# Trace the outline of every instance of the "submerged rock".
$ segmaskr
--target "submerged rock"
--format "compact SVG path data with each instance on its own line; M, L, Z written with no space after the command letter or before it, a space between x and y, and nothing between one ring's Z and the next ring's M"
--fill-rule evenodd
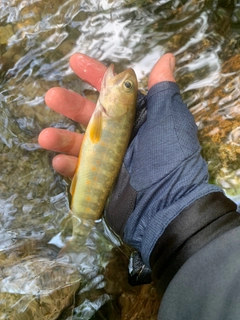
M239 76L240 64L240 53L225 61L221 69L221 76L219 85L215 88L213 88L209 96L199 103L204 105L204 108L196 108L194 113L195 119L199 126L199 137L204 158L208 161L211 181L221 186L229 196L236 196L240 192L238 175L234 173L239 170L240 148L240 99L240 80Z
M0 44L6 44L8 43L8 39L13 35L13 30L11 25L9 23L8 25L0 27Z
M14 262L11 265L2 267L0 275L0 319L31 320L38 319L57 319L61 312L74 304L74 297L79 288L81 283L81 279L76 268L70 265L60 261L52 261L46 258L32 257L28 257L18 263Z

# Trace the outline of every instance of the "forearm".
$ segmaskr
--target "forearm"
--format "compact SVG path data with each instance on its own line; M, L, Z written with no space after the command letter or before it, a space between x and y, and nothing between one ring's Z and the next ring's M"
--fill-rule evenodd
M170 281L186 261L193 255L209 243L229 230L240 225L240 216L236 211L236 205L221 192L215 192L198 199L180 213L167 227L164 232L156 243L150 257L150 264L152 268L153 279L157 284L158 291L162 295Z
M156 260L153 267L153 273L159 293L165 290L160 307L158 319L165 320L184 320L189 319L210 320L216 320L239 319L240 309L240 282L239 278L240 266L239 252L240 244L240 227L239 214L232 210L235 206L221 197L216 200L217 204L216 209L213 202L208 205L208 198L204 205L207 205L208 214L211 214L217 218L206 225L184 241L183 245L176 246L176 252L172 254L170 259L165 264L165 275L164 275L160 259ZM167 276L167 281L163 281L164 276Z

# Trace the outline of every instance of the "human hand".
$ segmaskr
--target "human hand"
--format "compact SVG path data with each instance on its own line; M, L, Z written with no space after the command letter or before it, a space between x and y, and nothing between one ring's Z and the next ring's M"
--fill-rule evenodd
M197 127L191 114L181 98L178 86L176 85L173 73L175 59L172 54L167 54L160 58L150 73L148 83L149 93L141 99L142 108L147 110L147 117L142 122L137 134L132 140L126 153L121 171L106 212L106 219L112 229L122 237L126 243L130 244L140 252L144 262L148 265L151 253L156 243L167 227L184 209L197 199L211 192L220 191L217 187L208 184L208 175L207 166L200 154L200 147L197 137ZM77 164L77 159L83 135L54 128L47 128L40 133L39 143L43 148L60 152L53 160L53 168L61 174L68 177L73 177ZM54 110L82 124L87 125L96 104L75 93L62 88L52 88L47 92L45 100L48 106ZM87 56L80 54L74 54L69 62L72 68L80 78L99 90L106 67L97 61Z
M83 135L62 129L52 128L45 128L40 134L38 140L41 147L45 149L55 151L61 153L53 158L52 165L57 172L67 177L72 178L76 169L78 156L83 137ZM86 126L88 123L95 107L95 104L78 94L63 88L57 87L53 87L46 93L45 100L46 104L53 110L65 116ZM83 54L74 54L70 60L70 65L73 70L82 80L87 82L99 91L101 87L102 80L107 67L98 61ZM148 84L149 89L155 84L162 81L175 81L172 70L175 64L175 57L171 54L166 54L159 60L153 69L149 77Z

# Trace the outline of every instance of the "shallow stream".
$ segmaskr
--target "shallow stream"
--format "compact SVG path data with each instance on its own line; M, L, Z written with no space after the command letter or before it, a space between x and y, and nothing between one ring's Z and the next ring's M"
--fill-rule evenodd
M176 55L176 77L185 101L194 115L199 128L199 136L205 158L208 162L211 182L220 185L238 204L240 196L240 0L75 0L1 0L0 5L0 298L0 319L108 319L156 319L159 301L152 285L132 288L127 283L126 271L128 248L116 246L103 235L104 224L99 222L87 241L78 252L70 256L58 256L60 243L65 241L69 235L68 226L68 181L52 170L51 160L55 153L42 150L37 143L37 137L41 130L49 126L74 130L82 130L78 124L51 111L44 103L44 96L47 90L54 86L61 86L81 93L90 88L74 75L67 62L73 53L81 52L100 60L107 65L113 61L117 72L132 66L137 74L141 90L146 91L148 74L160 56L170 51Z

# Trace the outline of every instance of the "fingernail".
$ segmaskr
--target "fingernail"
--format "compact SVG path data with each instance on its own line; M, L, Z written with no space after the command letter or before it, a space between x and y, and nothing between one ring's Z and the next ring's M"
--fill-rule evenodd
M170 66L172 71L174 72L175 68L175 57L172 57L170 60Z

